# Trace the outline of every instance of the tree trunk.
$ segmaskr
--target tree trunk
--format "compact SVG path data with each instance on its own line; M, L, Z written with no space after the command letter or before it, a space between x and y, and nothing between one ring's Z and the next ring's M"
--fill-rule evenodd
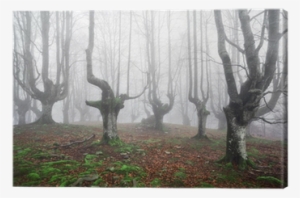
M205 134L206 128L206 124L207 116L209 115L209 111L206 110L205 106L201 108L200 107L197 111L198 121L198 130L197 134L192 138L197 139L207 138L206 137L206 132Z
M46 103L42 103L42 114L40 118L35 122L33 123L38 124L52 124L56 122L52 119L52 109L54 102L48 102Z
M248 124L247 122L241 123L239 121L239 116L236 114L240 114L241 112L238 112L232 108L228 106L224 108L225 115L227 120L227 128L226 149L226 154L224 158L222 160L226 162L229 162L234 164L238 164L239 168L241 169L245 169L247 164L251 166L255 166L254 165L248 158L246 150L246 131ZM242 112L242 113L246 114L248 112Z
M119 111L124 107L123 102L125 102L119 99L120 98L115 98L111 99L109 96L108 98L98 101L86 101L86 105L94 107L100 110L102 116L103 124L103 135L102 142L106 144L110 141L115 139L119 139L117 132L117 119ZM103 95L102 93L102 97L103 99Z
M159 131L163 131L163 120L164 114L156 113L158 114L154 114L155 120L155 129Z
M117 128L117 116L113 109L109 108L109 111L106 111L102 113L103 127L103 137L102 141L106 143L114 139L118 139Z

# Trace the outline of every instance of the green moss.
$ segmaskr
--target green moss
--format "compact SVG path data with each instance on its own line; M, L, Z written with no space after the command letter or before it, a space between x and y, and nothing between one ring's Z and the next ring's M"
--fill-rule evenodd
M89 106L91 106L100 110L101 112L102 106L102 101L100 100L98 101L86 101L86 104Z
M91 146L97 146L101 145L101 140L95 140L97 141L93 141L91 144Z
M64 164L70 164L71 163L77 165L75 164L79 164L77 161L73 160L58 160L60 161L47 162L43 163L43 165L50 166Z
M36 173L31 173L27 175L27 178L31 180L39 180L40 179L40 175Z
M34 170L34 166L32 162L21 159L14 159L14 170L13 168L14 177L17 176L19 176L27 174L31 172L35 172Z
M161 180L157 178L153 179L150 183L152 187L157 187L161 186Z
M94 181L92 185L98 186L100 184L104 183L104 180L100 177L95 181Z
M61 174L55 174L57 175L53 175L49 181L49 183L51 183L55 182L59 180L63 177L65 177Z
M98 161L97 162L98 156L93 154L88 154L87 156L86 154L84 161L85 159L85 163L82 165L89 168L93 168L97 167L102 166L103 162L102 160Z
M237 174L236 173L231 171L230 173L222 174L217 174L217 181L221 182L228 181L231 183L235 182L237 177Z
M243 159L240 159L240 161L238 165L239 169L241 170L245 170L247 167L247 161Z
M33 158L38 159L42 159L51 157L49 153L41 152L40 153L36 153L33 155L32 156Z
M48 182L51 184L55 184L58 183L60 187L64 187L69 185L73 183L78 179L72 175L66 175L60 174L56 174L55 176L54 174Z
M257 157L258 157L259 153L259 151L255 148L251 148L248 152L248 156Z
M232 169L233 167L232 163L230 162L226 164L225 163L225 167L228 169Z
M61 170L56 168L45 166L47 167L43 167L41 171L42 175L46 176L59 173L61 172Z
M261 181L267 182L269 183L278 185L282 185L283 183L282 181L274 177L270 176L261 176L256 178L258 179L256 180Z
M123 146L125 144L121 139L117 138L113 139L112 139L108 141L108 144L111 146Z
M70 183L67 181L65 181L61 183L60 186L60 187L64 187L68 185L66 184Z
M16 155L15 157L18 158L26 156L31 150L30 148L27 148L23 150L19 150Z
M123 94L122 93L120 97L116 97L113 102L115 108L117 106L122 106L123 104L123 100L121 98Z
M179 171L178 171L174 173L174 177L177 179L185 179L186 177L185 169L183 168L179 168Z

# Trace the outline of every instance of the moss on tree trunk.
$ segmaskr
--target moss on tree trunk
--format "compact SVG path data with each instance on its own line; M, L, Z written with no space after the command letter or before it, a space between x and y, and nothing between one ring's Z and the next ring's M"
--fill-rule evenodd
M255 167L254 163L248 159L248 156L246 150L246 130L248 123L249 122L242 122L237 118L237 114L239 115L241 112L235 111L230 108L231 107L225 107L224 110L226 116L227 122L227 127L226 148L226 152L225 156L218 162L223 162L230 163L238 165L239 168L243 170L246 169L247 165L250 165L251 167ZM242 112L242 113L246 114L248 112Z

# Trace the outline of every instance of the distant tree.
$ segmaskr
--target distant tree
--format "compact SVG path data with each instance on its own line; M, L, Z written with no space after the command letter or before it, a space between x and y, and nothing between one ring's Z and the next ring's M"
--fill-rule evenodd
M41 74L38 70L34 56L31 52L32 40L32 22L33 12L26 12L20 12L23 23L22 29L24 36L24 54L17 52L24 60L24 63L27 71L28 79L28 83L23 83L21 79L15 76L15 78L19 84L31 97L40 101L42 105L42 110L40 118L34 123L45 124L50 124L55 123L52 117L52 108L54 103L65 98L68 93L69 73L69 52L71 40L71 27L72 13L70 12L56 13L56 63L57 67L56 72L56 82L50 79L49 64L49 50L50 42L49 44L50 34L50 12L46 11L40 11L40 23L37 24L40 29L42 44L42 48L41 52L42 56L42 65ZM43 90L37 86L37 82L41 77L43 88ZM60 21L62 25L62 29L60 26ZM59 51L63 48L62 52Z
M244 48L240 47L228 39L225 32L220 9L219 10L214 11L215 20L218 36L218 52L223 64L224 71L230 100L228 105L224 109L227 121L226 155L224 157L221 161L236 163L242 170L248 165L254 165L248 158L246 147L246 128L251 120L254 118L259 106L259 104L271 82L275 72L278 53L279 40L285 32L281 33L279 31L279 20L280 10L265 10L263 24L261 28L261 34L259 42L256 47L254 37L250 23L251 22L248 10L239 10L239 18L244 40ZM239 93L237 90L237 86L234 78L231 59L228 53L225 45L225 41L236 47L241 53L245 54L247 66L246 67L240 66L247 71L247 80L242 83ZM262 65L259 55L260 50L262 47L265 40L264 36L266 27L268 31L268 35L267 39L268 43L265 61Z
M21 125L26 124L26 113L30 110L31 104L31 100L30 96L26 92L21 90L16 80L14 80L13 85L14 86L13 90L13 94L14 106L16 107L16 111L18 116L18 125ZM15 25L13 30L14 34L14 43L13 64L13 70L15 78L18 78L21 82L25 84L28 82L28 78L27 73L22 60L20 60L19 55L16 53L18 40L17 37ZM22 66L23 71L22 75L20 74L21 68ZM22 80L21 78L20 76L22 76Z
M206 125L207 117L210 113L206 108L206 104L209 98L209 89L208 72L206 72L207 84L207 90L206 94L203 87L204 81L204 72L203 67L204 69L203 60L203 50L202 27L202 11L201 14L201 22L200 20L201 27L200 31L201 39L201 46L200 50L201 54L200 56L201 60L201 66L200 87L202 98L203 100L199 99L198 92L198 75L197 44L197 33L196 26L197 28L196 19L196 11L193 12L193 19L194 51L194 58L193 56L194 64L194 71L192 68L191 46L190 31L190 22L189 11L187 11L187 25L188 37L187 35L188 41L188 54L189 76L189 94L188 92L189 101L195 105L197 111L198 123L198 129L197 134L193 138L199 139L203 138L207 138L205 131L206 129ZM206 71L208 71L207 64L206 66ZM194 74L194 78L193 77L192 73ZM195 81L193 85L193 80Z
M168 33L169 62L168 77L168 85L167 96L169 100L169 105L162 102L159 96L159 81L160 77L158 68L160 69L159 65L160 61L159 60L157 64L156 56L155 33L155 24L154 11L151 11L150 23L149 25L148 18L148 12L146 12L146 16L144 25L146 30L146 45L148 64L149 71L148 76L149 85L148 100L152 108L155 119L155 129L163 132L163 119L166 114L170 112L174 104L175 96L173 92L172 83L172 78L170 77L171 73L171 67L172 69L171 62L170 37L170 27ZM170 20L168 23L170 24Z
M223 83L221 78L220 73L218 73L217 78L217 93L219 94L214 94L214 92L212 88L210 91L210 105L212 112L218 121L218 130L222 130L226 129L226 118L224 113L223 108L228 102L228 95L226 91L224 91L224 87L222 85ZM217 98L214 97L216 96Z

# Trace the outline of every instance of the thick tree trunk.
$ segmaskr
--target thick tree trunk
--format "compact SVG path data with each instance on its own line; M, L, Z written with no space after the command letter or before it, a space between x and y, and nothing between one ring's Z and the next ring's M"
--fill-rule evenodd
M114 139L118 139L117 128L117 117L116 113L112 110L113 111L109 111L103 112L102 116L103 122L103 137L102 141L106 143Z
M253 136L251 134L251 127L252 119L248 124L246 128L246 138L252 138Z
M100 110L102 116L103 124L103 135L102 142L106 144L110 141L115 139L119 139L117 132L117 119L119 111L124 107L123 102L125 102L119 99L120 98L116 98L110 99L112 98L107 98L107 99L99 101L86 101L86 105L94 107Z
M246 150L246 131L248 124L249 123L241 123L237 120L240 120L236 114L238 113L229 107L225 107L224 110L227 121L227 131L226 150L226 154L222 161L233 163L238 165L240 169L245 169L247 165L254 166L254 165L248 158ZM248 112L244 112L242 113L246 113Z
M209 111L206 110L205 107L203 108L198 109L197 115L198 117L198 130L197 134L192 138L198 139L207 138L206 134L205 130L206 132L206 126L207 116L209 115Z
M42 114L40 118L36 121L33 123L38 124L54 124L55 122L52 118L52 109L54 102L50 102L46 103L42 103Z
M156 113L158 114L154 114L155 120L155 129L161 131L163 131L163 119L164 115L162 114Z

